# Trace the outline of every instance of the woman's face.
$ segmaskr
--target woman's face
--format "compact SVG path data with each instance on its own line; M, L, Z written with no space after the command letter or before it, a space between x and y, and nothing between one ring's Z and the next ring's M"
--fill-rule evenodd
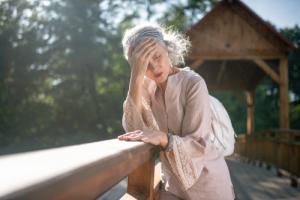
M171 63L169 58L168 53L165 46L160 43L161 42L156 41L157 45L156 50L149 62L146 73L146 76L156 82L156 84L162 83L166 81L170 71Z

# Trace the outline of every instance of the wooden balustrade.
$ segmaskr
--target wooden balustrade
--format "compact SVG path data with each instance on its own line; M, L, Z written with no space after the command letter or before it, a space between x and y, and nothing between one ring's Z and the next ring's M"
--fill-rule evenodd
M57 200L64 199L95 199L108 190L127 176L128 176L128 184L127 193L121 199L158 199L158 192L160 180L160 172L159 165L155 165L155 159L158 158L159 149L152 145L141 142L127 142L115 139L65 147L0 156L0 199L53 199Z
M242 134L238 136L235 148L235 153L248 158L248 161L251 162L259 161L260 164L265 163L269 169L272 165L277 168L277 172L278 176L282 176L281 169L289 172L291 180L291 185L296 188L298 183L297 179L300 175L300 131L295 130L283 129L271 129L262 131L249 135Z

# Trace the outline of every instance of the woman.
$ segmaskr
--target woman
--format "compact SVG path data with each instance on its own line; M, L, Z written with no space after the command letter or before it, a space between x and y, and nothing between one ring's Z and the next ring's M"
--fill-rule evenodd
M149 23L137 26L126 31L122 42L125 56L131 67L131 74L128 93L123 105L124 111L121 124L127 133L119 136L119 140L132 141L140 141L161 146L160 158L162 165L162 187L160 193L160 199L185 199L189 200L212 199L229 200L234 198L234 193L227 165L222 155L209 141L209 136L212 132L211 121L211 113L209 103L209 95L206 84L203 78L188 67L181 68L177 67L184 64L184 57L190 46L190 42L182 35L176 32L167 31L159 25Z

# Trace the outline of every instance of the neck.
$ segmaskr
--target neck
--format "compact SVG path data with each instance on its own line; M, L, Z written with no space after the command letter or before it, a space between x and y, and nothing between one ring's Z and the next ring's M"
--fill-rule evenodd
M160 90L164 91L166 86L167 81L166 81L162 83L157 84L159 85L157 86L161 89Z
M168 75L169 76L178 72L179 71L181 70L177 69L179 68L174 67L170 68L170 71ZM158 86L162 91L164 91L166 87L167 81L167 80L162 83L159 83ZM167 78L168 80L168 77Z

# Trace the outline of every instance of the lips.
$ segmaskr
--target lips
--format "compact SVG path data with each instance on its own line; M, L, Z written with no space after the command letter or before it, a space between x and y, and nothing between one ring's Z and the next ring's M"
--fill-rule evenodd
M154 76L157 78L161 76L162 74L162 72L156 75Z

